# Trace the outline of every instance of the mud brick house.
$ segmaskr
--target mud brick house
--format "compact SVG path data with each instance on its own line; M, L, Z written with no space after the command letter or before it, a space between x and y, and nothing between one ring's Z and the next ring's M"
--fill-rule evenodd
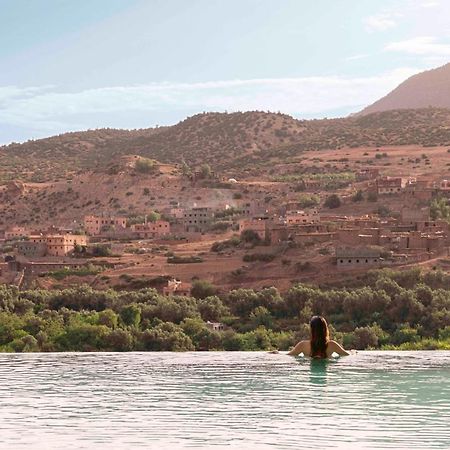
M20 227L16 226L9 229L5 230L4 234L4 238L6 241L11 240L22 237L24 237L28 234L26 229L24 227Z
M316 223L320 222L320 216L317 210L310 210L308 211L298 210L296 211L290 211L286 213L285 218L287 224L290 225L301 224Z
M84 235L62 234L52 234L50 235L32 235L28 236L28 240L18 243L17 251L20 255L30 257L57 256L65 256L73 252L76 246L86 247L87 243L87 237Z
M373 180L379 177L379 170L374 168L365 168L367 169L363 169L356 173L356 181L364 181Z
M167 281L167 285L163 289L163 296L183 296L188 297L192 294L190 294L192 286L188 283L186 283L176 279L172 279Z
M429 207L417 208L405 206L401 211L401 220L402 224L407 224L412 225L418 222L426 222L430 220L430 211Z
M170 223L166 221L162 220L158 220L154 222L149 222L141 224L136 224L131 226L131 230L136 237L143 239L150 238L154 238L166 236L170 234Z
M359 247L355 248L347 247L336 248L336 263L338 269L354 269L371 267L375 267L380 265L382 261L381 256L381 249L374 247Z
M99 235L103 232L118 230L124 230L127 225L127 221L126 217L116 216L96 216L90 215L84 217L84 228L87 234L94 236Z
M414 179L409 179L404 188L403 194L405 201L413 201L421 203L428 203L432 199L436 192L436 189L433 182L427 179L418 180Z
M381 178L378 178L376 182L377 195L388 195L399 194L402 192L403 184L403 179L400 177L385 177Z
M268 216L259 216L261 217L256 217L249 219L243 219L239 221L239 233L242 233L247 230L252 230L258 235L261 240L266 240L269 236L270 230L272 223Z
M206 231L212 221L214 217L214 212L212 208L208 207L194 207L190 209L185 209L183 213L183 224L186 232L201 232Z

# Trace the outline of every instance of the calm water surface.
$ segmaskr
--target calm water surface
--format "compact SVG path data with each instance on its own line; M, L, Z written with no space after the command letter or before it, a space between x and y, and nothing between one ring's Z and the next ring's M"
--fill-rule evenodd
M0 354L0 449L148 449L175 448L378 449L450 449L450 352L365 352L335 361L313 361L263 353L216 353L41 354Z

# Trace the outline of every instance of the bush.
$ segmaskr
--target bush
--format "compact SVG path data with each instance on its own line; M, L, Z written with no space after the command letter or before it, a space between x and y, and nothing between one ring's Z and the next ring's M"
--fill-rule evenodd
M136 161L135 166L135 168L137 172L149 174L147 173L154 173L158 168L158 166L157 161L147 158L141 157Z
M203 299L207 297L214 296L218 289L209 282L204 280L197 280L193 282L191 291L191 295L196 298L199 299Z
M318 206L320 202L320 198L316 195L311 194L311 195L307 194L303 194L299 196L297 201L298 201L300 207L303 208L308 208L316 206Z
M229 248L237 247L240 243L241 242L239 238L240 237L235 236L230 239L225 241L217 242L212 243L211 251L216 252L220 252Z
M243 261L246 262L256 262L254 261L268 262L272 261L275 259L275 255L271 254L263 253L255 253L253 254L245 254L243 257Z
M247 229L242 232L240 237L241 241L246 243L257 244L261 242L261 240L257 232L253 230L249 229Z
M195 263L199 263L204 262L202 258L198 256L187 256L185 257L179 256L173 255L175 256L170 256L167 258L167 262L171 264L184 264Z
M103 245L96 245L91 248L91 254L95 257L105 257L112 256L112 252L110 247Z
M330 209L334 209L340 207L341 205L341 201L338 195L337 194L333 194L329 196L325 199L324 206Z
M364 200L364 196L362 190L358 190L352 198L352 201L355 202L360 202Z

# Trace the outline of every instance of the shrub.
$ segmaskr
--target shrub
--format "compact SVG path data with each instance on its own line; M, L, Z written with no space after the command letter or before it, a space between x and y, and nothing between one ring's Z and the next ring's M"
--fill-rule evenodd
M360 202L364 200L364 196L362 190L358 190L352 198L352 201L355 202Z
M171 264L182 264L195 263L199 263L204 262L202 258L198 256L187 256L185 257L179 256L173 255L175 256L170 256L167 258L167 262Z
M199 299L203 299L207 297L214 296L218 289L209 282L204 280L197 280L193 282L191 291L191 295L196 298Z
M247 254L243 256L243 261L246 262L252 262L256 261L269 262L274 260L276 255L264 253L255 253L253 254Z
M300 207L303 208L308 208L313 207L319 205L320 201L320 199L317 195L313 195L303 194L298 197L298 202Z
M154 173L158 167L157 161L147 158L141 157L136 161L135 166L135 168L137 172L144 173Z
M246 243L257 244L261 242L261 240L257 232L253 230L249 229L247 229L242 232L240 237L241 241Z
M341 201L338 195L337 194L333 194L329 196L325 199L324 206L330 209L334 209L340 207L341 205Z

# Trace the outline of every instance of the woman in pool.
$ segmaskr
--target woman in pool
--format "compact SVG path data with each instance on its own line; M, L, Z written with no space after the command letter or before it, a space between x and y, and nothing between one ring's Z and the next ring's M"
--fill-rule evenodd
M339 344L333 340L330 340L328 326L326 320L320 316L314 316L310 322L310 331L311 335L310 340L304 340L299 342L288 354L289 355L296 356L300 354L314 358L329 358L334 352L341 356L345 356L350 354Z

